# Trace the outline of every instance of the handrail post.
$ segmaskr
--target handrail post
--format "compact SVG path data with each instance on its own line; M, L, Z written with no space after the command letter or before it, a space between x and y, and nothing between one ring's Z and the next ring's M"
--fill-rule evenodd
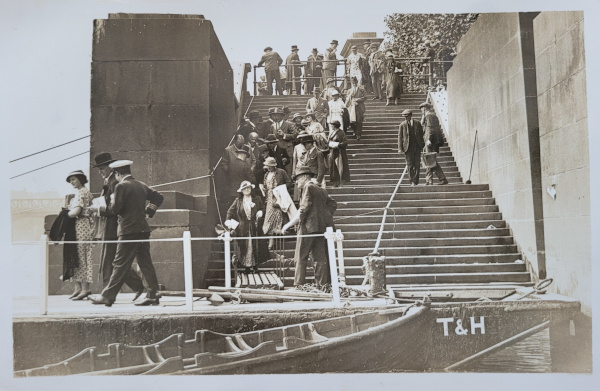
M290 92L291 90L291 95L296 95L296 87L295 83L296 79L295 72L295 68L292 63L291 68L292 72L292 86Z
M224 242L225 267L225 287L230 289L231 285L231 244L230 246L232 240L229 231L226 231L223 238Z
M193 294L192 259L191 236L190 231L183 231L183 243L184 277L184 283L186 303L186 308L189 312L193 310Z
M326 230L325 237L327 241L329 258L329 264L330 270L332 291L333 299L333 303L334 307L340 307L341 305L340 295L336 261L334 239L335 239L335 235L332 227L327 227Z
M429 62L429 86L434 86L433 81L433 62L431 59Z
M339 278L342 284L346 286L345 264L343 252L343 241L344 237L340 229L337 229L335 238L337 246L338 259L339 269Z
M40 238L40 259L41 265L40 269L41 277L41 292L40 311L41 315L47 315L48 309L48 296L49 274L49 260L48 237L45 233Z
M254 87L254 96L257 96L257 85L256 66L254 66L253 69Z

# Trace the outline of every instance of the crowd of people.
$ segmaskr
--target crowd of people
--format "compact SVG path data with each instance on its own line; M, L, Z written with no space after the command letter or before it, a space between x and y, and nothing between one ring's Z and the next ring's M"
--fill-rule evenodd
M336 54L338 45L338 40L332 40L329 47L321 54L315 47L305 61L301 61L299 55L299 49L297 45L291 46L291 52L284 62L281 56L270 47L265 47L263 56L255 67L265 67L265 74L258 83L257 89L258 95L273 95L273 83L275 83L275 94L313 94L315 87L319 87L324 98L329 99L327 90L337 86L337 80L343 80L343 86L349 87L352 80L356 79L358 86L364 87L367 93L376 95L372 99L386 99L386 105L397 104L403 91L403 77L409 75L409 64L397 60L399 54L391 49L385 49L377 42L365 41L361 52L356 44L351 46L349 54L344 58L338 58ZM425 41L422 47L420 57L423 63L419 68L421 73L436 73L445 74L451 65L451 62L443 62L437 70L433 65L434 61L447 61L452 59L452 50L446 47L437 52L431 45L429 41ZM344 74L340 77L336 77L338 63L344 63ZM328 81L333 79L333 86Z

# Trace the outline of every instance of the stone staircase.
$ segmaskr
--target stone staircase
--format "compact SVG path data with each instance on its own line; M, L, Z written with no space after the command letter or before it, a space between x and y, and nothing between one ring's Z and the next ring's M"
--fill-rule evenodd
M379 253L386 256L387 285L396 287L449 286L469 284L492 284L531 285L530 276L523 262L514 262L522 258L487 184L464 185L448 145L443 145L437 158L448 180L449 185L438 185L434 176L434 186L425 186L425 169L421 169L420 186L410 187L407 174L390 206ZM349 135L348 153L352 182L341 188L328 188L329 194L338 201L338 208L334 216L335 225L344 235L344 251L347 285L360 285L365 277L362 268L363 258L373 250L385 208L405 166L404 155L397 152L397 131L401 118L400 113L405 109L411 109L416 120L422 116L417 106L426 99L424 94L405 93L398 106L385 106L385 101L368 100L362 137L360 141ZM250 110L258 110L266 121L268 107L287 105L292 114L298 112L304 115L307 96L255 96ZM215 252L208 276L209 284L223 284L223 253ZM294 242L288 240L286 256L293 259ZM285 272L286 287L293 282L293 268Z

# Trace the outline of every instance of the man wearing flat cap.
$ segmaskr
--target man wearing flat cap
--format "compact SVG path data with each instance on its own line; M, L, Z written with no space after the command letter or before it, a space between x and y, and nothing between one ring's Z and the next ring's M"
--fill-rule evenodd
M420 122L412 119L412 112L408 109L401 112L404 119L399 128L398 139L398 151L404 153L411 186L415 186L419 184L420 165L421 151L424 147L423 130Z
M98 169L104 181L101 195L104 199L107 206L110 205L111 196L118 182L113 171L108 165L115 162L110 153L102 152L94 156L95 164L93 167ZM113 241L118 239L117 231L118 227L118 220L117 215L112 214L108 208L102 207L99 209L100 219L101 241ZM117 247L117 243L103 243L101 251L100 270L99 277L102 277L103 287L107 286L113 271L113 261L115 258ZM131 267L124 277L124 283L130 287L135 294L133 302L143 293L144 288L142 280L138 274Z
M267 47L263 50L265 52L257 65L259 67L265 64L265 70L267 86L267 95L273 95L273 80L276 84L276 90L279 95L282 95L282 88L281 84L279 67L283 62L283 61L277 52L273 51L272 47Z
M328 79L335 78L337 66L337 61L336 52L338 44L338 40L332 40L329 47L325 50L324 54L323 69L322 73L323 79L324 84L326 84ZM335 86L335 79L334 84Z
M425 152L434 152L439 153L439 149L444 143L444 139L438 117L436 115L432 109L432 104L425 102L420 105L420 108L423 114L422 125L424 134ZM442 185L448 184L446 177L438 163L433 167L426 167L426 185L433 185L433 173L435 173Z
M307 64L305 67L305 75L306 79L305 86L305 94L312 94L315 86L320 87L321 86L322 68L322 61L318 58L319 56L317 48L313 48L311 53L307 59Z
M103 304L110 307L114 302L136 257L141 271L148 285L146 298L141 302L135 304L140 306L159 305L157 294L159 288L156 274L150 254L150 243L146 240L150 238L150 228L146 220L147 216L152 218L163 201L163 196L143 183L134 179L131 174L131 167L132 161L126 160L119 160L108 165L115 171L115 176L118 181L109 208L110 212L119 217L118 230L118 240L116 254L113 264L113 272L108 283L102 291L100 296L91 298L93 304Z
M301 94L301 88L302 66L298 53L299 49L298 49L297 45L293 45L291 49L291 54L287 56L285 64L286 64L287 78L286 84L286 88L288 95L296 94L299 95Z

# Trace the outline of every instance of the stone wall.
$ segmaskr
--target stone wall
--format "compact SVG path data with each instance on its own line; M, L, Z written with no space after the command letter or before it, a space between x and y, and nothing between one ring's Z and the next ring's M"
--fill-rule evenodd
M579 12L543 12L533 17L533 37L535 53L530 53L524 37L531 40L530 31L521 31L520 14L514 13L482 14L456 47L458 54L448 75L449 115L449 142L462 176L468 178L476 129L478 134L471 177L472 183L488 183L522 253L533 273L539 276L538 259L545 264L548 277L554 277L553 290L582 300L583 313L591 313L590 269L591 258L589 165L583 35L583 14ZM555 201L545 191L554 184L557 192ZM527 105L537 101L537 109L527 111ZM543 225L535 226L535 216L543 218ZM526 96L525 91L537 91L537 96ZM538 141L540 158L534 156ZM531 128L539 120L539 129ZM541 190L539 182L541 170Z
M534 19L535 49L537 69L537 86L539 110L544 221L548 276L556 276L555 287L559 293L582 299L583 312L591 316L591 233L590 210L590 172L588 139L585 59L584 42L584 12L544 12ZM556 191L555 199L550 196L548 189Z

